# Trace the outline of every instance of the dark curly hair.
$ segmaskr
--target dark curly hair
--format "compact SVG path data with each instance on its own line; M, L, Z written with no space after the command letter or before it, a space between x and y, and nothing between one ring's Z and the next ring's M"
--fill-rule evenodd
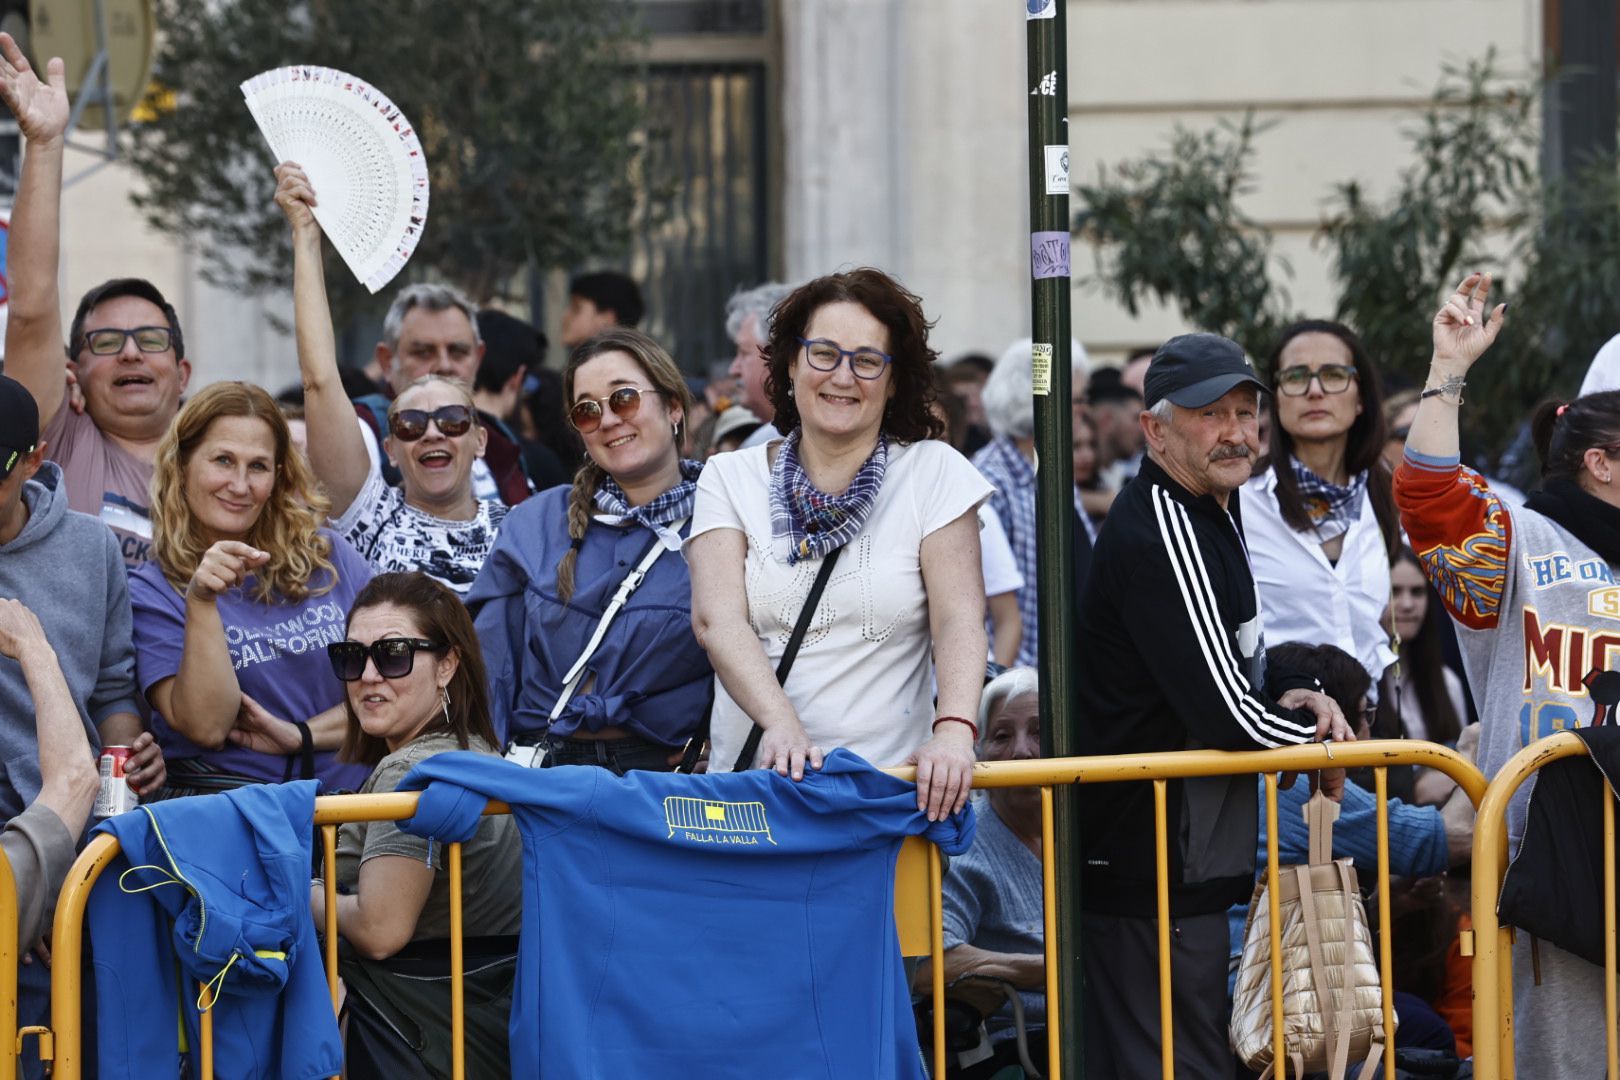
M890 375L895 391L883 415L882 430L888 437L907 443L941 437L945 426L930 407L936 396L933 365L939 354L928 346L927 336L932 324L924 317L920 299L882 270L865 267L816 278L793 291L772 310L770 336L764 348L768 367L766 387L775 408L775 425L784 435L800 425L800 415L791 390L790 366L803 350L799 342L815 312L826 305L843 301L859 304L885 326L889 333Z

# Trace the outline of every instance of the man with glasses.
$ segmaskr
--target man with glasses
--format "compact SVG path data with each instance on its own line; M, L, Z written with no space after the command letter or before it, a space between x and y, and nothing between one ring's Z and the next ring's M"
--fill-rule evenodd
M43 440L64 474L69 507L102 518L117 534L121 557L131 567L147 560L151 539L147 495L157 446L176 414L191 372L176 312L153 283L139 278L116 278L92 289L79 302L64 351L58 288L62 169L69 104L59 64L42 82L9 36L0 34L0 96L15 116L27 146L9 232L9 318L6 334L6 373L27 388L37 403ZM83 399L82 410L70 403L62 363L64 353Z

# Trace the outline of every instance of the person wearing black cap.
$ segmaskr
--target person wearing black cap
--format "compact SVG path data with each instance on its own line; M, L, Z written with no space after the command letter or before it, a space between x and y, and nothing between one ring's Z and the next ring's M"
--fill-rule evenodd
M28 389L37 403L42 433L65 476L66 496L73 509L102 518L117 534L123 559L132 567L146 561L152 540L148 494L157 446L177 412L191 372L176 312L153 283L139 278L116 278L94 288L81 299L64 348L58 290L62 168L69 104L59 60L53 60L47 81L40 80L9 35L0 35L0 97L14 114L27 145L10 226L8 270L9 308L5 353L8 373ZM64 351L85 399L82 413L67 404Z
M1236 342L1211 334L1190 334L1165 342L1148 367L1141 423L1148 448L1141 470L1116 499L1097 540L1080 607L1078 703L1082 744L1089 753L1110 754L1196 749L1246 750L1352 737L1341 710L1308 678L1265 669L1259 598L1242 539L1238 495L1257 453L1258 395L1266 390ZM1083 941L1087 1073L1099 1076L1154 1076L1160 1069L1154 818L1151 788L1145 784L1081 786ZM1230 1076L1226 990L1228 943L1225 909L1249 899L1254 884L1258 812L1256 785L1250 777L1211 777L1172 782L1169 791L1171 950L1176 1076ZM1342 785L1342 772L1321 777L1331 795Z

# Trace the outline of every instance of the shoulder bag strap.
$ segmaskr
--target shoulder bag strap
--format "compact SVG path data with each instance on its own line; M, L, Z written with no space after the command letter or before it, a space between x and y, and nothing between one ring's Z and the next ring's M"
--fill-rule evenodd
M548 723L555 722L565 709L583 677L587 664L601 643L610 625L636 589L642 584L651 568L666 549L662 536L655 535L652 543L639 562L621 583L604 612L588 642L575 662L564 675L562 689L548 719ZM671 527L677 532L685 522L684 518L672 523Z
M828 554L824 559L776 669L776 677L779 685L784 685L835 565L843 549L839 548ZM751 768L764 732L756 721L734 766L734 771L743 771Z

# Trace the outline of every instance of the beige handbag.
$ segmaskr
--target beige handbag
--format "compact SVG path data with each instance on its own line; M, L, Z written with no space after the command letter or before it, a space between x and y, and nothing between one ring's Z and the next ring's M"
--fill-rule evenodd
M1327 1072L1333 1080L1343 1080L1350 1060L1372 1062L1382 1051L1382 1002L1379 973L1352 860L1332 859L1332 823L1339 815L1338 805L1319 792L1308 801L1304 812L1309 829L1309 865L1279 867L1278 874L1285 1063L1297 1078L1308 1072ZM1272 1025L1270 909L1263 875L1252 896L1236 983L1229 1034L1232 1051L1250 1068L1263 1071L1263 1078L1274 1076Z

